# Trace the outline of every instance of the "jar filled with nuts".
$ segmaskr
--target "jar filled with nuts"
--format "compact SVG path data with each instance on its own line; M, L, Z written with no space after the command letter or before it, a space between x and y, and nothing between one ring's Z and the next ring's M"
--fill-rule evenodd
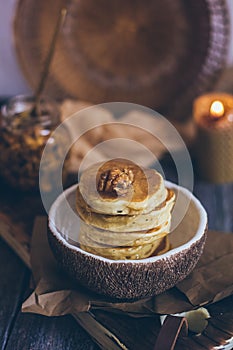
M41 157L46 144L50 142L51 156L47 171L52 171L55 175L57 166L64 162L63 155L63 149L69 140L69 136L68 131L64 129L62 132L56 134L56 137L52 137L53 132L60 123L60 112L57 103L43 96L35 109L35 101L33 97L20 95L12 98L1 108L0 125L0 176L11 186L23 190L39 190L39 174ZM50 191L54 184L44 183L45 190ZM65 164L64 166L63 176L66 176Z

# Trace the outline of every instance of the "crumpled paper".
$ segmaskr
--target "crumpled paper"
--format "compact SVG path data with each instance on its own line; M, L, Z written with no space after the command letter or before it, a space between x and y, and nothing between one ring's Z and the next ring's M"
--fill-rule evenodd
M72 314L85 311L99 309L114 312L127 314L134 317L140 317L151 316L156 313L163 314L177 313L193 309L202 305L218 301L232 294L233 292L233 277L232 273L233 257L233 234L229 234L221 232L209 231L203 255L192 273L175 287L157 296L133 302L117 302L96 294L78 285L78 283L70 279L59 267L50 249L47 239L47 219L43 217L36 218L31 244L31 263L34 280L36 286L34 291L22 305L22 311L36 313L49 316L57 316L67 314Z
M67 99L61 105L61 119L66 125L70 133L71 138L74 143L70 151L69 171L76 173L79 169L80 165L84 158L88 155L86 166L90 165L92 162L101 161L119 156L124 157L126 151L129 159L147 167L151 165L165 153L169 150L174 152L181 151L182 145L178 140L175 132L167 127L169 122L164 118L154 118L154 115L147 110L143 111L136 107L118 117L111 111L101 105L94 106L87 102ZM176 123L174 126L180 134L186 145L190 145L195 137L195 127L193 121L189 121L185 123ZM156 136L163 140L162 143Z

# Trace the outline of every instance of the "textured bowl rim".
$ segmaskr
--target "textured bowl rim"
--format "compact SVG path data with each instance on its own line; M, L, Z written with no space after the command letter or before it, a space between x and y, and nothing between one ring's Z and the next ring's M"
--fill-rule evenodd
M200 201L187 189L183 187L169 181L165 181L165 185L169 188L174 189L180 191L193 202L200 216L199 226L194 236L187 242L177 247L172 249L165 253L160 255L138 260L113 260L100 256L87 252L82 249L67 242L67 241L61 234L52 221L50 217L54 217L57 208L64 199L68 195L76 190L77 184L70 187L62 192L53 203L50 209L48 214L49 228L55 237L60 241L68 248L75 252L78 252L84 255L89 256L98 260L113 264L126 263L143 264L150 263L154 262L158 260L165 259L191 247L195 242L199 241L206 232L207 222L207 213Z

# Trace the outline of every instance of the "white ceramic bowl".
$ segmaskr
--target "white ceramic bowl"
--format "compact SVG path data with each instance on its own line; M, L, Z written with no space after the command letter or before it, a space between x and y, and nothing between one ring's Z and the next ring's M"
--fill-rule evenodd
M169 238L172 248L164 254L140 260L111 260L86 252L70 242L77 240L80 221L75 209L76 185L68 189L56 199L51 208L49 214L49 224L48 237L51 248L56 258L64 270L72 277L80 283L90 289L96 292L113 298L124 299L131 299L147 297L159 294L172 287L185 278L194 268L202 253L206 237L205 233L207 228L207 215L205 210L199 201L186 189L166 181L166 186L170 188L176 192L177 201L172 216L172 228ZM189 203L184 216L182 216L187 203Z

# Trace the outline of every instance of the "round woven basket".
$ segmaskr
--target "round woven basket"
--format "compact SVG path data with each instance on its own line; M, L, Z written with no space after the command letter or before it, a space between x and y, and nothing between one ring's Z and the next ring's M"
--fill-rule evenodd
M93 0L70 0L67 4L68 14L57 44L55 54L45 92L56 98L74 97L96 103L116 101L128 101L152 107L171 119L184 119L190 117L193 99L202 92L212 89L214 83L225 63L228 45L229 27L228 14L224 0L179 0L175 1L165 0L149 0L145 3L139 0L101 0L97 2ZM18 59L23 72L33 89L37 86L58 14L62 5L62 0L18 0L14 23L15 42Z

